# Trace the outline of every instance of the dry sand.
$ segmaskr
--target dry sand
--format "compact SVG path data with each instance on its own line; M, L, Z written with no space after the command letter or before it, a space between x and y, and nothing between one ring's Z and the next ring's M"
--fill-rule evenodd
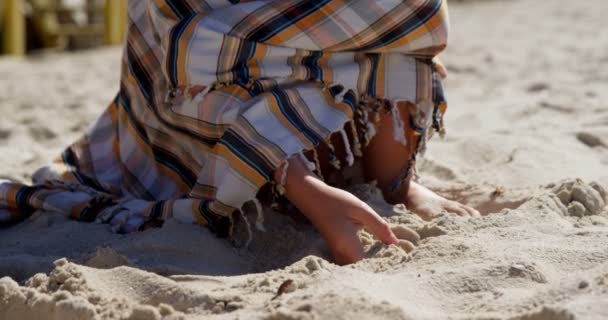
M251 247L238 249L201 228L170 221L162 228L129 235L114 235L107 225L76 223L56 214L38 213L25 223L0 232L0 278L0 319L69 319L110 318L151 319L208 318L213 314L219 319L600 319L608 319L608 213L604 188L608 187L608 40L600 34L608 12L606 0L568 1L481 1L453 4L451 46L443 59L451 72L448 87L450 108L446 121L450 132L444 141L434 140L420 168L425 183L444 195L476 206L489 216L475 221L445 215L428 224L408 213L402 206L387 206L372 186L359 186L353 189L396 227L406 225L417 229L423 238L414 253L408 255L398 247L385 247L364 233L362 237L370 258L351 266L339 267L329 262L325 245L310 226L288 216L267 213L267 233L256 232ZM30 174L78 136L112 98L116 89L120 50L106 49L86 53L46 55L23 61L0 58L0 176L27 181Z

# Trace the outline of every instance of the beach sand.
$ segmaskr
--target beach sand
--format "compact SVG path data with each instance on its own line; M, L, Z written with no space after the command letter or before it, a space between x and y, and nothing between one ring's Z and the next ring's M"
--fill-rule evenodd
M419 167L423 183L444 196L470 204L488 215L475 221L447 215L426 223L399 206L387 205L372 185L359 185L351 189L391 222L397 233L403 224L417 230L422 238L410 255L397 246L386 247L366 233L360 234L369 258L345 268L332 264L325 245L311 226L296 217L266 212L266 232L255 231L250 248L237 248L200 227L169 220L162 228L126 235L112 234L109 225L78 223L57 214L39 212L26 222L0 231L0 319L207 319L212 315L220 319L520 319L532 320L608 319L608 213L606 193L608 180L608 37L600 36L608 11L606 0L568 1L454 1L451 7L451 45L442 58L450 73L447 88L450 105L446 118L448 134L444 140L435 137ZM39 55L23 60L0 57L0 177L27 182L36 168L52 160L63 148L82 134L117 92L120 49L112 48L85 52ZM240 225L239 238L247 236Z

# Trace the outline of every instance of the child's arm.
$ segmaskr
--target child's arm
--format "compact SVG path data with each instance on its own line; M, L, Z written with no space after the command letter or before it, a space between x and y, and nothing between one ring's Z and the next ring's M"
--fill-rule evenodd
M289 164L285 186L287 197L304 215L310 219L326 241L335 259L336 263L341 264L353 263L363 258L363 251L362 246L357 236L357 231L362 227L369 231L386 244L395 244L399 241L394 234L389 226L372 208L349 192L329 186L315 176L302 162L300 158L296 157L289 160ZM275 181L281 181L282 168L278 168L275 174Z

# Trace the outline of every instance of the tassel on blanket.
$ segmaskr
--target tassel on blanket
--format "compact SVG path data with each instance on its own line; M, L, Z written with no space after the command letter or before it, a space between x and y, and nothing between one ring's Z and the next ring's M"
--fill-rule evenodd
M340 170L341 168L341 164L335 153L335 149L330 140L327 143L329 150L329 161L330 163L335 169Z
M315 163L310 161L304 154L302 150L300 150L298 154L301 159L310 171L313 172L315 171L316 167Z
M401 117L397 102L395 102L392 107L391 112L392 110L393 130L393 138L398 142L405 146L407 146L407 141L405 135L405 126Z
M343 88L343 90L335 96L335 102L340 103L342 103L344 99L344 97L348 91L348 89L347 88Z
M427 132L423 132L418 143L417 154L419 154L422 158L425 154L427 149L427 142L428 138L427 136Z
M257 213L256 222L255 226L259 231L264 232L266 231L263 225L264 221L264 215L263 208L260 202L257 198L255 198L251 201L253 201L256 208Z
M349 89L345 87L344 87L340 84L331 84L326 87L329 88L329 89L337 86L342 87L342 89L338 94L334 96L334 101L337 103L342 103L346 94L348 93Z
M346 132L343 128L339 131L342 137L346 153L346 157L347 163L349 167L353 165L354 163L354 158L353 154L351 150L350 143Z
M443 120L443 115L446 108L445 104L441 104L443 105L437 106L435 107L434 114L434 121L433 125L435 130L438 131L440 137L443 138L445 137L446 133Z
M384 106L383 105L380 101L376 101L374 104L374 109L373 107L374 115L374 122L377 123L381 121L381 117L380 113L382 110ZM384 110L389 112L392 110L388 109L390 110Z
M369 115L368 108L365 103L360 103L357 109L359 115L358 122L361 127L359 128L362 132L362 145L366 148L369 143L368 135Z
M354 155L358 157L362 157L363 156L361 147L361 143L360 143L357 130L354 121L351 121L350 124L351 131L353 136L353 151Z
M289 161L285 161L281 172L281 176L279 184L277 186L277 190L280 195L285 195L286 191L285 188L287 177L287 173L289 165Z
M248 220L242 210L238 210L238 211L244 222L246 226L247 232L247 240L244 246L246 248L248 248L252 240L252 231L251 226Z
M187 91L190 95L191 96L191 100L194 104L198 105L210 91L211 91L212 87L211 85L207 86L196 86Z
M187 86L183 91L182 89L182 93L184 97L185 98L191 100L194 95L194 94L191 93L192 88L189 86Z
M173 100L177 95L177 89L173 88L166 91L168 92L166 93L164 102L167 103L171 103Z
M321 167L320 161L316 149L314 149L312 150L313 154L313 159L316 165L316 172L319 178L323 181L325 180L322 172Z
M122 211L127 209L122 206L122 205L118 204L118 205L112 208L108 208L101 212L98 216L96 220L97 223L108 223L113 220L116 215Z
M110 223L111 229L114 233L122 233L124 227L127 223L130 217L129 210L125 208L121 207L115 211L111 214L113 215L109 223Z
M280 207L280 206L277 200L278 196L277 184L273 181L272 183L271 202L270 206L273 211L278 211Z
M366 130L365 137L364 137L366 141L365 145L367 148L367 145L371 142L372 138L376 135L376 129L373 123L369 122L366 125Z

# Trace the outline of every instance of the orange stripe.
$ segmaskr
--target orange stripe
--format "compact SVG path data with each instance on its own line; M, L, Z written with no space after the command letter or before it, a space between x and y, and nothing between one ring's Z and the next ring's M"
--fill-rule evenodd
M21 188L15 187L10 187L7 193L7 198L8 206L9 208L18 209L17 207L17 203L16 199L17 191ZM18 215L18 212L15 212L11 211L11 217L14 218Z
M446 22L443 16L437 14L426 23L415 30L406 35L394 42L380 49L381 52L385 52L390 50L404 45L410 42L414 41L420 37L429 34L431 34L430 30L434 29L438 26Z
M212 212L222 216L228 217L232 216L231 215L235 210L236 209L232 207L224 204L217 200L210 202L210 209Z
M225 160L226 160L233 169L238 172L238 177L248 179L248 182L253 182L255 186L260 187L266 183L266 180L246 163L241 160L238 156L232 153L233 152L221 144L217 144L215 150L217 155L221 156Z
M166 0L153 0L154 5L156 6L161 13L165 16L173 19L177 19L177 17L171 8L167 5Z
M248 142L255 142L252 147L260 154L267 158L272 164L278 165L283 158L283 154L277 153L277 150L263 141L256 137L261 135L255 130L255 128L244 118L234 126L234 130Z
M376 77L375 81L376 85L376 91L377 97L384 97L386 93L385 81L386 73L385 75L387 61L386 60L386 55L380 53L378 63L378 67L376 71Z
M149 145L142 139L140 138L139 134L129 119L126 113L123 109L120 109L119 116L123 122L127 125L126 127L130 134L134 139L136 143L147 156L151 158L154 156ZM125 160L129 160L127 159L122 159Z
M80 215L83 209L84 210L87 206L88 208L89 204L88 202L83 202L85 203L82 203L72 207L70 210L70 217L73 219L78 220L80 219Z
M211 187L197 183L196 183L194 187L192 189L189 194L189 196L194 198L211 199L215 198L216 188Z
M199 225L206 226L208 225L208 221L201 215L199 211L199 207L202 201L198 200L197 200L193 202L192 207L192 214L194 217L194 223Z
M261 70L259 62L266 54L267 52L267 46L266 46L262 44L258 44L257 47L256 51L254 53L253 58L248 61L247 66L249 70L250 77L253 79L258 79L260 76L260 72Z
M334 98L329 91L330 90L326 90L323 94L327 103L332 107L338 109L345 114L351 120L353 116L353 112L349 105L343 102L337 103Z
M352 49L355 47L360 47L374 41L378 35L388 31L395 27L395 21L406 19L411 19L406 16L406 10L412 12L411 6L404 3L389 11L385 17L370 26L365 30L345 41L326 49L332 51L340 51ZM447 3L444 1L438 13L423 25L392 43L373 51L375 52L386 52L391 49L401 46L416 39L425 34L439 25L447 21ZM444 46L438 46L439 49ZM404 5L408 8L403 8Z
M332 14L345 5L346 1L343 0L339 1L333 0L326 5L316 10L302 19L274 36L264 43L275 45L279 45L289 40L295 36L302 33L303 30L309 30L312 26L325 19Z
M271 111L284 127L290 131L304 144L307 149L311 149L314 147L310 141L298 130L290 123L282 113L279 108L278 103L274 96L270 95L266 95L267 99L266 100ZM284 91L284 94L289 95L287 91Z
M329 66L329 60L331 57L331 53L329 52L322 52L321 56L318 60L318 64L321 68L322 70L323 76L321 80L325 83L332 83L333 81L333 75L332 70Z
M113 107L108 108L108 111L111 117L111 120L113 124L112 128L118 128L118 115L116 111L117 108L118 110L118 104L114 103L115 108L111 108ZM117 135L115 133L112 144L112 149L114 154L119 160L120 162L120 149Z

